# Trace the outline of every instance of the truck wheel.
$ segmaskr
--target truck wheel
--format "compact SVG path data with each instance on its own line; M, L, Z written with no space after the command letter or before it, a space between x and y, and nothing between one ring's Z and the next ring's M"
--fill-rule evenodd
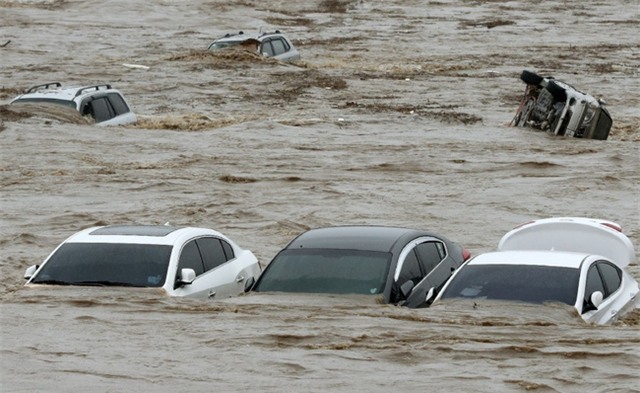
M557 101L564 102L568 99L567 98L566 90L562 87L557 84L553 81L549 81L549 82L546 87L546 88L552 95Z
M539 86L537 85L540 85L543 80L543 78L537 74L533 72L527 70L523 70L521 74L520 79L527 84Z

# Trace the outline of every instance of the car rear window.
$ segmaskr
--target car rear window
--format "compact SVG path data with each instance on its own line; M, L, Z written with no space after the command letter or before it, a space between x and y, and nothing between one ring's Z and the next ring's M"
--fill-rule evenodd
M165 281L172 247L167 245L98 243L66 243L57 249L31 282L36 283L42 283L76 285L105 285L151 287L161 287Z
M441 298L481 298L501 300L511 300L532 303L539 303L555 301L571 305L575 304L576 300L579 276L579 270L574 268L555 267L531 265L508 265L469 265L462 268L443 292Z
M389 270L391 255L387 253L354 250L314 249L303 249L301 250L286 250L277 255L275 259L269 264L256 286L254 290L264 292L270 291L289 292L322 293L357 294L378 294L383 292Z

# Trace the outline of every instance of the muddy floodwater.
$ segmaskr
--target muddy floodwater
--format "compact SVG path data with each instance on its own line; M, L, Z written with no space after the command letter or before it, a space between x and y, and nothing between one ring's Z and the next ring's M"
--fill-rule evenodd
M588 326L571 308L558 305L535 306L482 302L448 302L417 311L378 303L374 297L258 294L218 300L172 299L152 290L101 288L23 288L23 270L42 261L64 238L88 226L123 223L188 225L215 228L254 252L264 266L293 237L308 228L346 224L403 225L440 232L476 254L495 249L502 234L523 221L554 216L586 216L617 221L637 248L640 244L640 4L637 0L588 1L336 0L268 1L61 1L0 0L0 361L1 392L234 392L427 392L640 392L640 308L610 326ZM529 129L508 127L526 86L518 78L523 69L553 76L606 101L614 123L607 141L558 137ZM109 83L124 93L140 119L135 126L101 128L64 109L19 108L8 105L12 98L31 85L57 81L72 85ZM253 31L284 30L301 53L301 60L289 65L240 50L210 54L205 50L212 39L237 30ZM628 270L640 279L638 260Z

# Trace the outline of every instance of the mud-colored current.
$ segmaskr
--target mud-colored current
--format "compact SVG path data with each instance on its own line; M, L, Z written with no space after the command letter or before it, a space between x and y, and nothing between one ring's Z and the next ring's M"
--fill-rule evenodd
M382 304L371 298L312 295L252 295L217 301L166 298L155 291L95 288L23 288L23 270L42 261L65 237L92 225L124 223L192 225L215 228L255 252L264 266L292 237L311 227L346 224L400 225L438 231L477 253L493 250L504 233L523 221L554 216L587 216L617 221L638 248L640 235L640 3L636 0L595 1L319 0L284 1L61 1L0 0L0 362L1 392L333 391L338 392L438 391L491 392L640 392L640 308L610 326L590 326L565 306L451 302L416 311ZM607 142L559 137L528 129L508 127L525 87L518 77L523 69L554 76L606 101L615 123ZM42 110L7 105L11 99L29 86L54 81L75 85L110 83L125 94L140 119L136 126L104 128L58 108ZM212 39L231 31L260 29L285 31L303 55L299 63L285 64L240 51L211 54L204 50ZM640 279L637 260L628 270Z

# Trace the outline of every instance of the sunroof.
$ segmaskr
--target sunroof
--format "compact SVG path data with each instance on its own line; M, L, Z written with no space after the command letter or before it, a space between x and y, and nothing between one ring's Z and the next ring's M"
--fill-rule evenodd
M91 235L109 235L132 236L152 236L163 237L181 228L161 225L115 225L113 226L107 226L91 232Z

